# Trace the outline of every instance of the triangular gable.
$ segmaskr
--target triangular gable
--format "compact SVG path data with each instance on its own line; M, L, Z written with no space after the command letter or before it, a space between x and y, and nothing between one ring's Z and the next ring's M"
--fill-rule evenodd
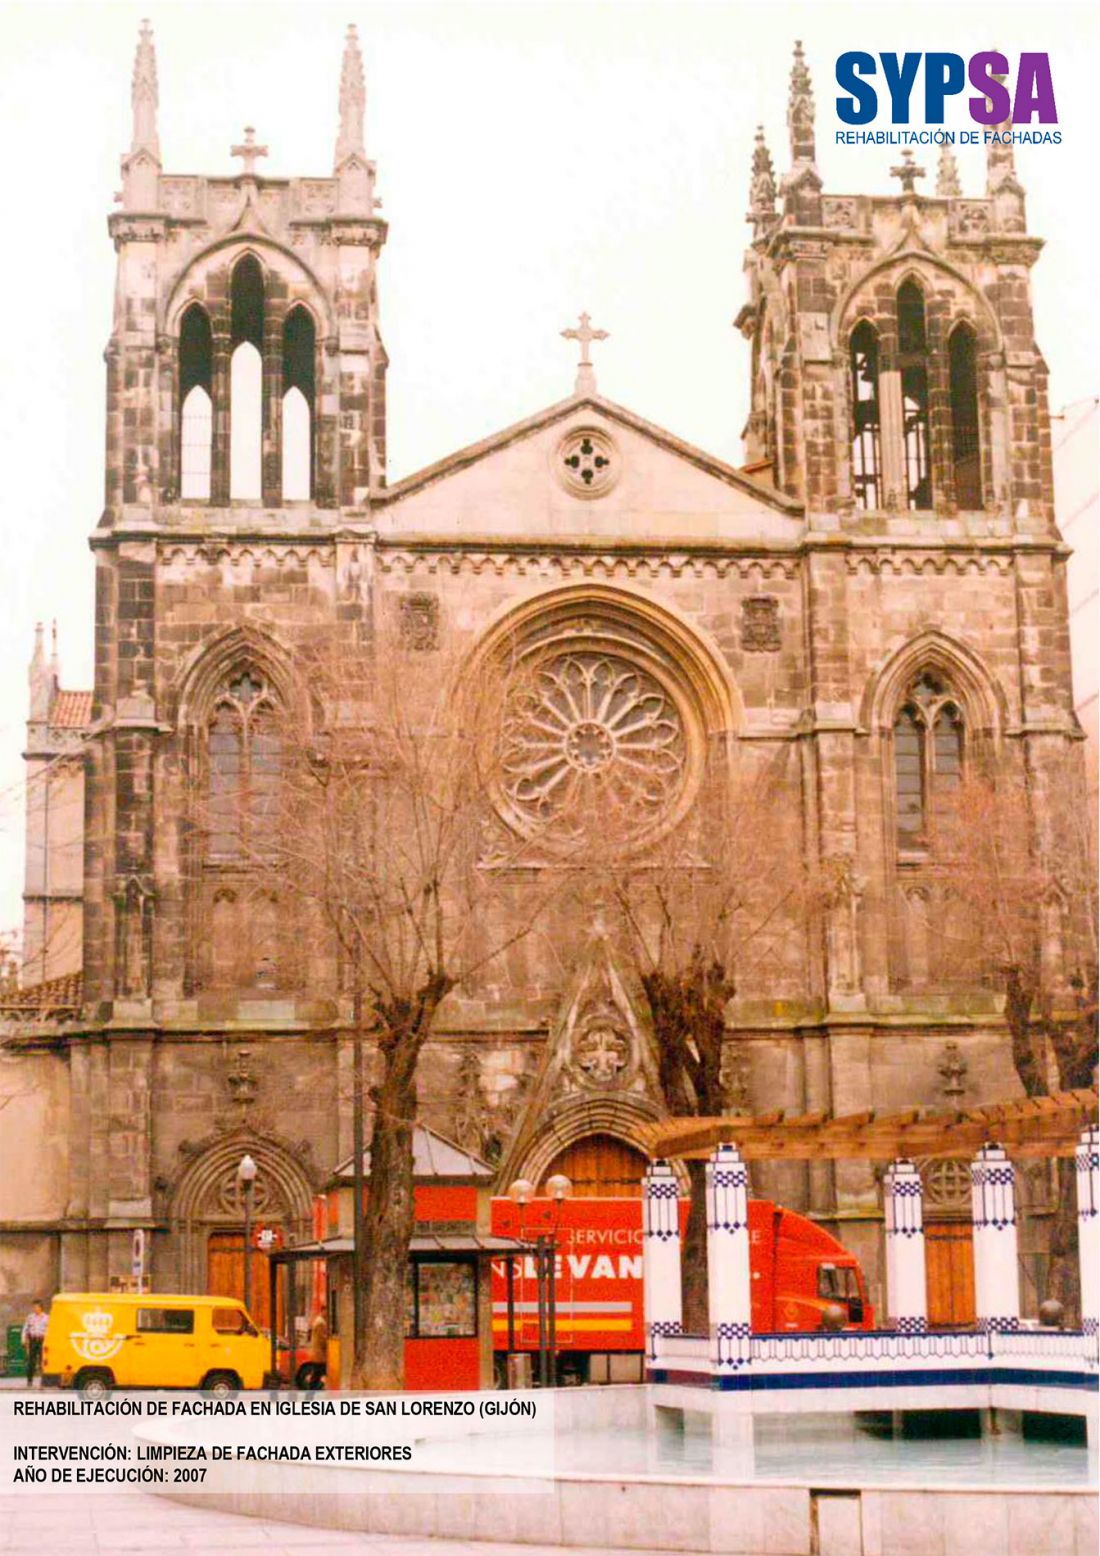
M451 533L464 538L578 536L663 542L761 539L788 542L798 538L802 522L802 504L599 395L580 395L564 400L371 495L371 511L382 538L420 533L442 538ZM596 436L609 460L593 488L583 489L565 467L576 458L573 439L588 429Z

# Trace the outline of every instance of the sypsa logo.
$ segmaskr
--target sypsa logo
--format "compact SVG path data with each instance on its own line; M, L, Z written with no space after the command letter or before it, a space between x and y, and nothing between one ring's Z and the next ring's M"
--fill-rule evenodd
M889 96L892 124L907 125L910 121L912 94L923 62L923 122L934 125L944 124L946 99L963 93L967 81L979 95L968 98L969 115L975 123L986 126L1003 125L1010 117L1014 125L1059 123L1048 53L1021 52L1013 92L997 77L1010 75L1010 59L996 50L973 54L968 63L956 53L934 52L880 53L877 57L862 51L847 51L836 59L836 84L849 95L836 98L837 115L846 124L860 126L874 123L879 111L879 90L875 80L881 67L881 80Z

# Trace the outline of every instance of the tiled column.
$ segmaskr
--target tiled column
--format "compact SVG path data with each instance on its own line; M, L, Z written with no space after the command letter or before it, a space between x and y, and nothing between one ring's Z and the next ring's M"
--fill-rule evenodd
M972 1210L976 1314L979 1329L992 1332L1011 1332L1019 1329L1019 1286L1014 1169L1001 1146L988 1142L978 1153L971 1164Z
M750 1242L748 1220L748 1172L735 1144L723 1144L716 1149L706 1167L708 1290L711 1365L715 1374L746 1366L750 1361L751 1302Z
M1095 1125L1081 1132L1076 1153L1076 1176L1082 1329L1085 1336L1087 1349L1095 1356L1098 1347L1100 1320L1100 1132Z
M647 1362L652 1363L656 1358L658 1341L663 1337L680 1335L682 1330L681 1247L678 1182L667 1161L659 1160L649 1166L643 1178L643 1256L644 1310Z
M885 1175L884 1189L887 1295L887 1309L894 1327L902 1333L921 1334L927 1330L927 1301L921 1177L912 1161L903 1158L892 1162Z

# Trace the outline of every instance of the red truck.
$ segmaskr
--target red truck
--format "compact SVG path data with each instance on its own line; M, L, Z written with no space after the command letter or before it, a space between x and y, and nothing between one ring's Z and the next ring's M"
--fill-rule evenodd
M492 1200L492 1233L530 1241L552 1233L556 1241L556 1341L564 1366L592 1379L640 1376L640 1358L644 1350L641 1198L574 1198L561 1203L539 1198L522 1207L505 1197ZM846 1312L848 1328L872 1329L873 1315L860 1265L830 1233L802 1216L768 1201L754 1200L749 1203L753 1330L759 1332L818 1329L826 1306L836 1305ZM515 1261L514 1285L515 1349L538 1350L537 1276L533 1256L522 1256ZM493 1263L493 1349L503 1353L508 1347L508 1293L505 1261ZM625 1366L624 1352L638 1357L636 1367ZM682 1226L686 1227L688 1205L681 1203Z

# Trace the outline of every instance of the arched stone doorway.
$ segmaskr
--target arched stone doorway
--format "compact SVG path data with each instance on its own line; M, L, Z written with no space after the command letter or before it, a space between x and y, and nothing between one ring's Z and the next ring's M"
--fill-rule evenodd
M636 1148L609 1133L594 1133L577 1140L559 1152L546 1168L543 1184L551 1175L561 1173L571 1180L573 1197L640 1197L647 1158Z
M170 1221L176 1247L176 1289L244 1298L244 1205L236 1173L243 1154L250 1153L257 1166L252 1202L253 1226L270 1227L280 1234L284 1242L307 1233L311 1223L312 1187L304 1170L287 1149L273 1141L239 1133L204 1148L183 1172L171 1200ZM252 1255L253 1315L263 1324L268 1316L268 1262L262 1254Z

